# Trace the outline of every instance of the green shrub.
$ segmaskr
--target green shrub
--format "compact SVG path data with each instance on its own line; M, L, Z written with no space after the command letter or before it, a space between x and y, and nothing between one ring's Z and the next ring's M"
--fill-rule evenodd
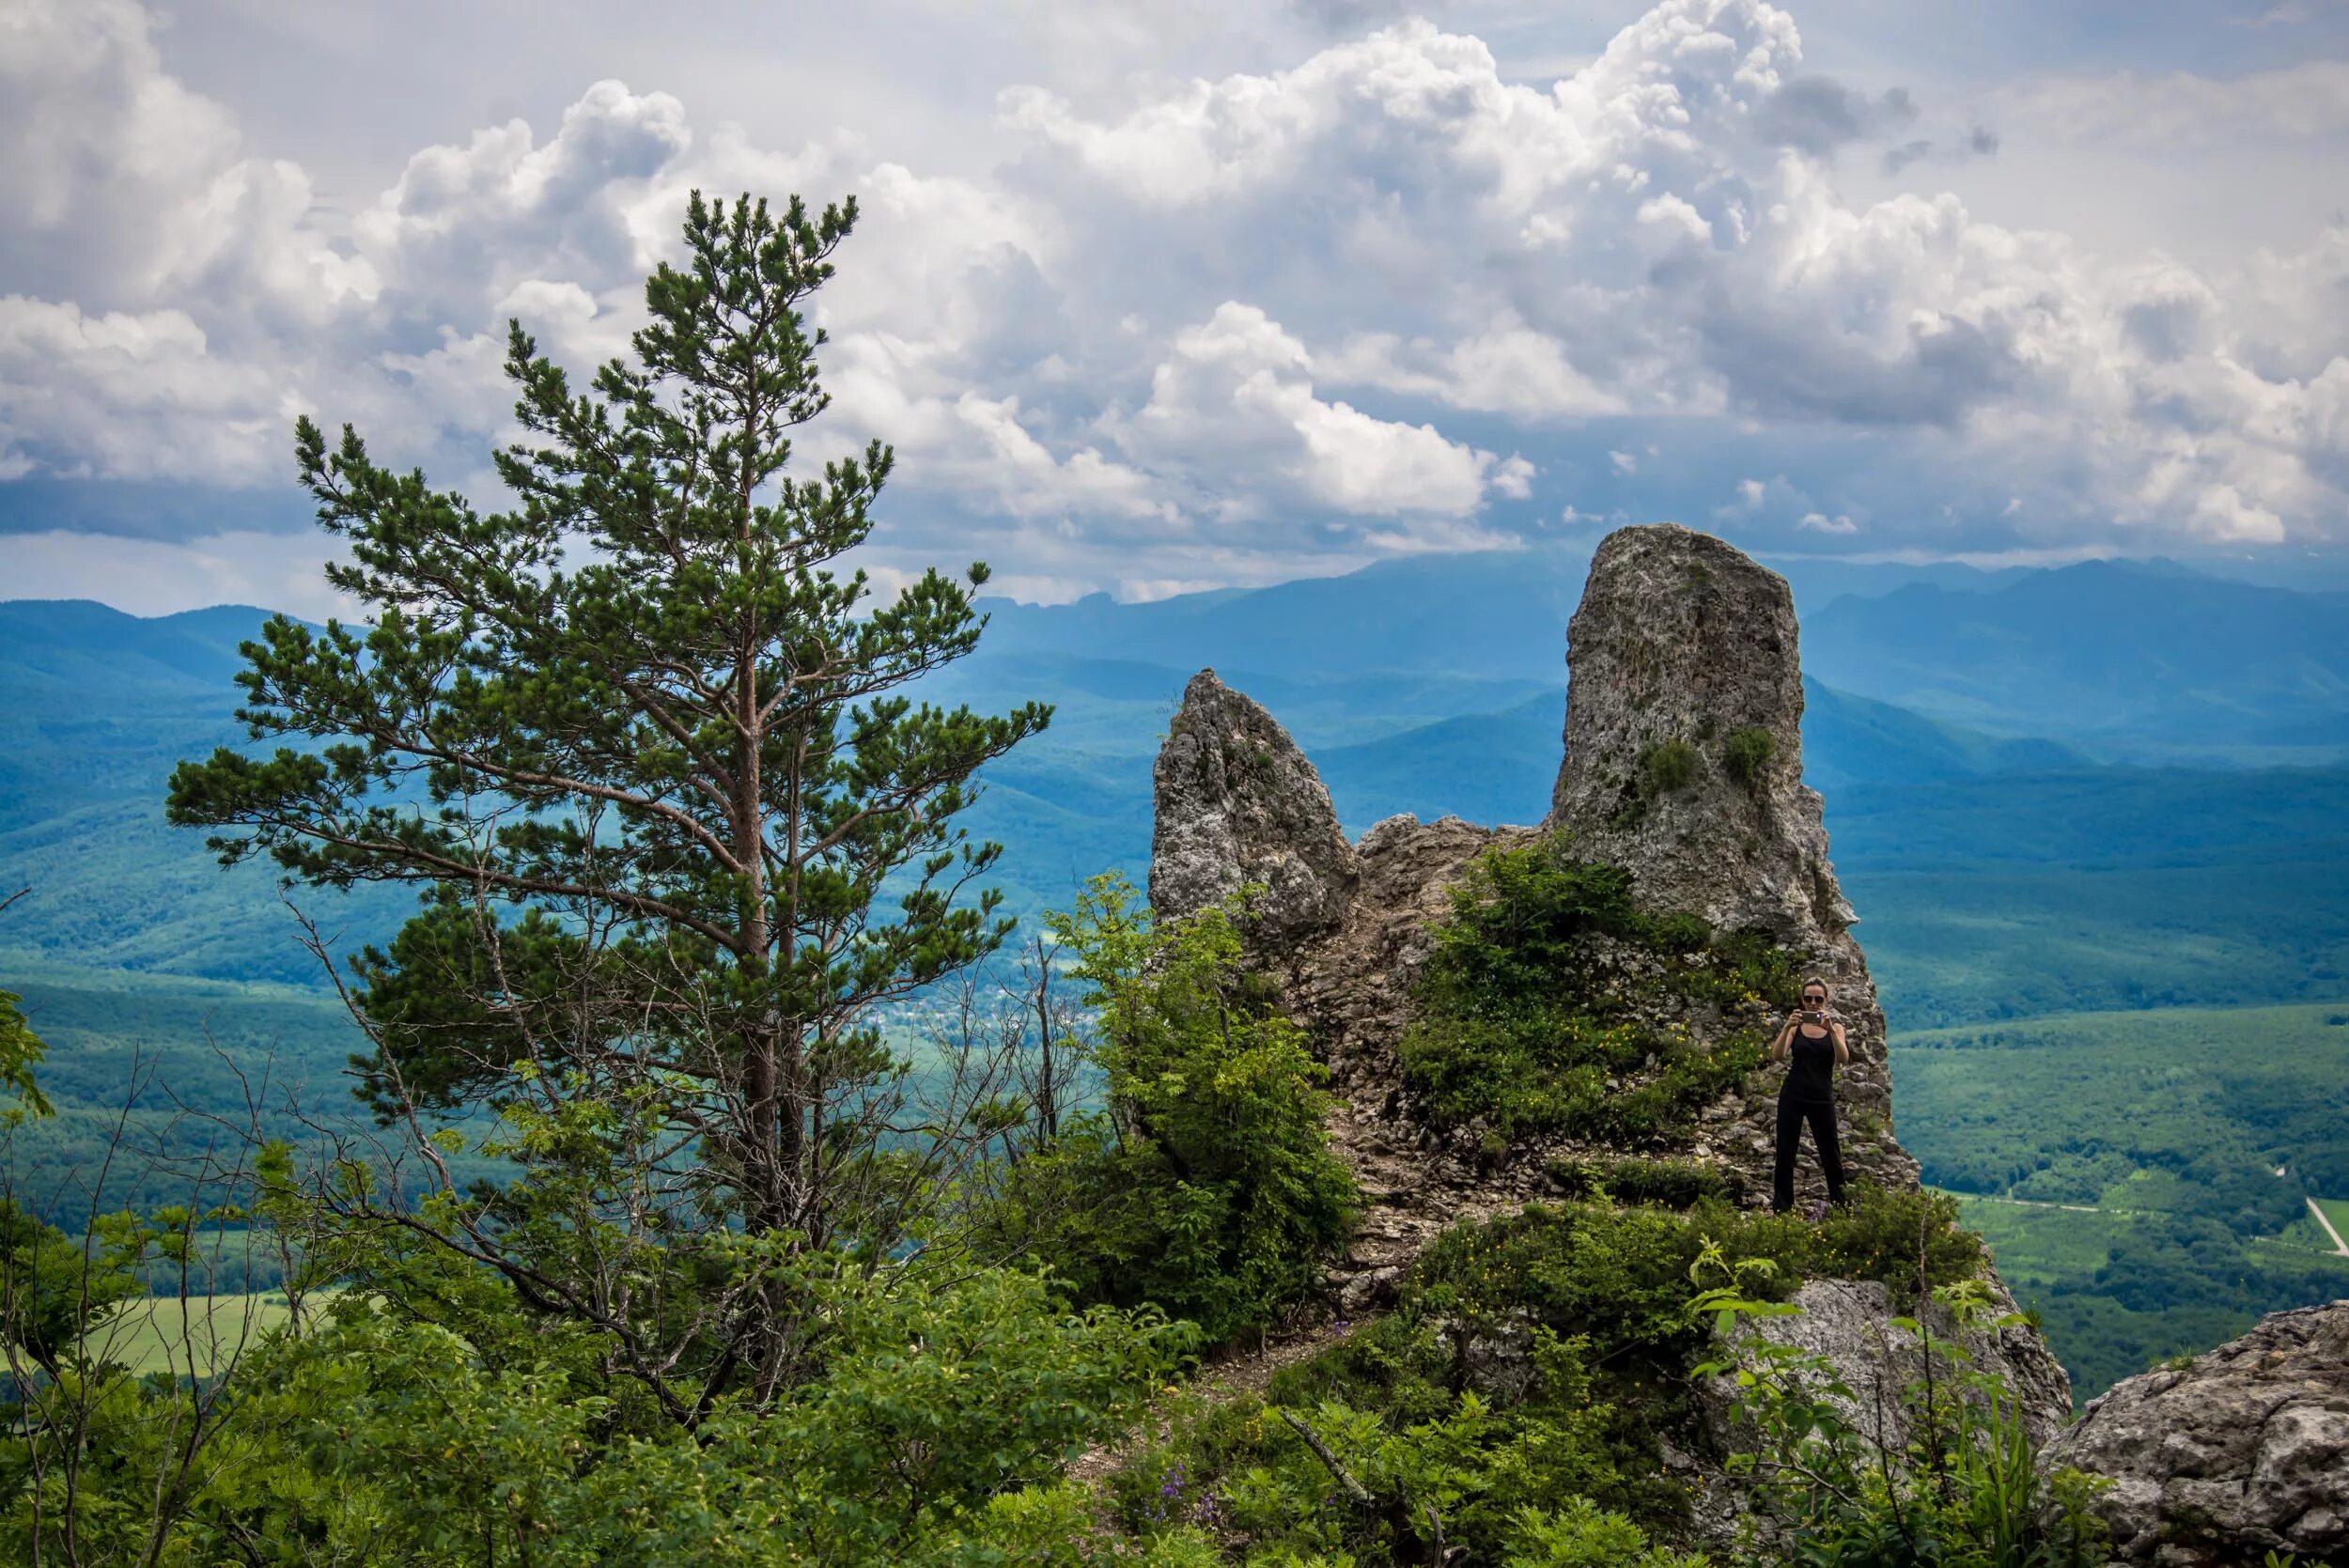
M1959 1224L1957 1201L1948 1194L1922 1189L1893 1191L1870 1184L1853 1184L1843 1208L1831 1210L1816 1228L1809 1271L1824 1276L1881 1281L1913 1301L1921 1270L1924 1287L1936 1290L1979 1274L1984 1256L1981 1238Z
M1739 1185L1723 1167L1688 1159L1626 1157L1615 1159L1563 1158L1551 1161L1547 1170L1561 1195L1574 1199L1604 1193L1621 1203L1657 1205L1681 1211L1706 1198L1735 1199Z
M1701 1554L1682 1555L1651 1545L1643 1531L1626 1518L1598 1510L1585 1499L1569 1498L1553 1512L1527 1508L1514 1521L1516 1532L1503 1568L1707 1568L1707 1560Z
M1112 1483L1112 1508L1123 1528L1149 1538L1167 1529L1206 1529L1237 1541L1248 1562L1285 1562L1320 1554L1365 1567L1433 1560L1438 1538L1472 1563L1500 1563L1527 1535L1527 1514L1559 1507L1597 1516L1599 1503L1670 1518L1672 1498L1638 1472L1624 1417L1595 1391L1584 1345L1538 1331L1523 1339L1524 1375L1506 1399L1452 1382L1452 1357L1426 1322L1404 1335L1367 1329L1401 1358L1410 1396L1383 1409L1341 1397L1344 1380L1328 1375L1277 1376L1267 1401L1188 1402L1172 1414L1162 1438L1128 1463ZM1298 1429L1301 1423L1346 1472L1341 1482ZM1618 1513L1615 1525L1644 1541L1640 1527Z
M1459 883L1415 995L1418 1016L1398 1047L1401 1067L1425 1118L1442 1127L1479 1122L1504 1141L1526 1133L1559 1133L1628 1148L1648 1147L1689 1128L1696 1111L1739 1083L1763 1062L1766 1043L1759 1026L1735 1032L1706 1050L1677 1028L1659 1029L1640 1020L1654 1012L1702 1001L1731 1012L1791 1005L1797 979L1793 957L1754 933L1719 938L1695 916L1645 916L1631 903L1628 877L1616 867L1576 860L1556 838L1521 848L1487 851ZM1611 940L1673 957L1654 981L1632 982L1600 963L1602 944Z
M1722 751L1722 766L1730 776L1749 789L1757 784L1777 748L1776 737L1767 728L1750 726L1732 732L1725 740Z
M1687 741L1674 737L1644 749L1640 757L1641 773L1648 796L1652 798L1686 789L1695 783L1700 759L1697 749Z
M1302 1035L1240 965L1240 942L1230 909L1209 909L1189 920L1157 922L1122 877L1093 881L1070 914L1050 917L1097 1014L1090 1053L1104 1076L1107 1109L1069 1119L1056 1143L1013 1167L981 1220L988 1243L1053 1270L1081 1304L1149 1305L1198 1324L1212 1343L1266 1323L1319 1283L1324 1258L1342 1241L1359 1200L1348 1168L1326 1146L1324 1070L1308 1052Z
M1433 1560L1437 1527L1466 1563L1695 1566L1652 1545L1686 1526L1685 1498L1659 1471L1656 1436L1682 1417L1690 1362L1713 1348L1713 1316L1691 1312L1691 1280L1710 1272L1737 1281L1754 1311L1788 1296L1804 1278L1860 1266L1914 1277L1921 1241L1937 1286L1969 1255L1952 1241L1949 1203L1858 1188L1851 1215L1825 1226L1737 1209L1713 1193L1700 1193L1684 1212L1602 1201L1544 1205L1448 1231L1422 1253L1403 1281L1394 1310L1304 1360L1276 1372L1259 1401L1179 1400L1159 1437L1112 1482L1113 1508L1124 1528L1154 1540L1167 1530L1210 1530L1248 1563L1350 1560L1361 1568ZM1651 1177L1658 1188L1708 1184L1673 1161L1619 1161L1604 1168L1630 1184ZM1308 1426L1368 1498L1356 1502L1287 1418Z

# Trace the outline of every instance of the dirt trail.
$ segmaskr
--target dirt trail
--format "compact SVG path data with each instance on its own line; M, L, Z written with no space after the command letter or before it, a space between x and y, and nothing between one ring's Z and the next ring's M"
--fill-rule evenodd
M2323 1229L2332 1239L2338 1255L2349 1257L2349 1241L2344 1241L2342 1236L2322 1206L2312 1197L2305 1200L2311 1214Z

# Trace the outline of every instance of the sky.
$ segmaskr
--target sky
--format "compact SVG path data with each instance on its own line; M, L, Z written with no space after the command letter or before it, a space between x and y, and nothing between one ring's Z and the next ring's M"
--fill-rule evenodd
M321 613L326 541L291 482L294 417L355 425L377 458L496 505L487 454L514 434L500 364L509 318L577 373L627 349L648 271L676 255L688 192L858 201L863 217L815 307L832 407L801 444L808 462L886 440L899 459L866 559L880 578L983 558L1019 598L1140 598L1329 574L1404 554L1588 541L1622 522L1677 520L1766 554L2015 563L2151 553L2335 572L2349 561L2349 2L1669 0L1654 5L1523 0L869 0L855 6L732 0L659 7L608 0L0 1L0 597L91 597L145 614L232 601Z

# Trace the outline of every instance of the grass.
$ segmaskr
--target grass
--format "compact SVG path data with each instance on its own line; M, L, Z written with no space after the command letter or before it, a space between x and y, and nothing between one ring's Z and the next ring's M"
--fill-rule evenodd
M1983 1238L2003 1279L2015 1290L2092 1276L2108 1259L2114 1246L2136 1223L2133 1215L2089 1212L2034 1206L1999 1199L1956 1194L1961 1222Z
M208 1376L237 1357L250 1352L265 1331L284 1327L290 1319L290 1305L281 1292L187 1297L149 1297L129 1302L121 1312L91 1334L86 1346L101 1358L122 1364L135 1374L156 1374ZM315 1312L319 1303L311 1301L306 1310Z
M2245 1178L2281 1163L2300 1163L2341 1140L2349 1121L2349 1031L2328 1021L2343 1011L2338 1001L2291 1006L2066 1014L1898 1033L1891 1044L1899 1134L1933 1183L1964 1191L2123 1207L2174 1209L2198 1205L2209 1195L2193 1160L2223 1151Z
M2314 1201L2330 1222L2335 1232L2339 1233L2345 1240L2349 1240L2349 1199L2332 1198L2319 1198ZM2325 1244L2330 1244L2328 1237L2324 1239Z

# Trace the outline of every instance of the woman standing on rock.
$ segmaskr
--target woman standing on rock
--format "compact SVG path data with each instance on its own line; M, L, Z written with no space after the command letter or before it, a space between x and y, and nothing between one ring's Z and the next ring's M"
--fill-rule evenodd
M1843 1177L1832 1081L1835 1064L1850 1061L1845 1029L1828 1010L1829 992L1824 980L1812 976L1801 984L1801 1009L1789 1017L1769 1049L1772 1062L1792 1059L1778 1101L1772 1210L1782 1213L1793 1205L1795 1167L1802 1124L1808 1120L1827 1184L1829 1203L1842 1203ZM1820 1205L1812 1218L1822 1217L1826 1205Z

